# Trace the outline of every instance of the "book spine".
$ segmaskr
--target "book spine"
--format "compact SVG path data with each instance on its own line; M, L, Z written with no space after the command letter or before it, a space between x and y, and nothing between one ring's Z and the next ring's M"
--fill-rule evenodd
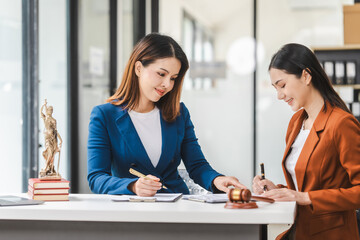
M35 193L31 193L32 196L48 196L63 195L69 195L69 193L64 193L66 194L62 193L51 193L51 194L37 193L33 194Z
M30 186L28 186L28 192L29 192L34 195L68 195L69 193L68 189L34 189Z
M50 201L69 201L68 196L69 194L36 194L34 195L33 193L29 192L28 191L28 195L31 199L35 200ZM63 197L64 196L66 197Z

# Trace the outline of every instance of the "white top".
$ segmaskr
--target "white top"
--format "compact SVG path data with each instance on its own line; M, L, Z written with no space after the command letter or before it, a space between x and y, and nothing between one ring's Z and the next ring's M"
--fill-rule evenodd
M77 221L119 222L187 223L198 223L237 224L290 224L294 223L296 207L296 202L276 202L272 204L264 202L257 202L258 208L254 209L225 209L223 204L210 204L180 199L178 201L169 203L159 202L114 202L110 199L117 197L112 195L100 194L69 194L69 201L49 202L39 205L0 207L0 220L32 220ZM26 197L26 194L9 194L20 196Z
M160 118L160 113L159 109L155 106L153 110L147 113L141 113L133 111L128 112L137 132L144 147L154 167L156 167L159 161L161 155L162 147L162 138Z
M310 132L310 130L304 130L302 126L301 129L292 146L291 147L291 151L286 160L285 165L285 166L287 170L290 174L294 183L296 189L298 192L298 187L296 178L295 167L298 160L300 154L308 136Z

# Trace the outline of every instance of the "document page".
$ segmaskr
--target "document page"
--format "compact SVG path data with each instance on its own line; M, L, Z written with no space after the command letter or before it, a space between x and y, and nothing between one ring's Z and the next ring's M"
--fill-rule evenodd
M182 198L182 199L195 201L207 203L225 203L228 201L229 201L228 195L224 193L225 194L211 194L193 195L184 195ZM264 198L260 195L257 195L253 193L252 192L252 197L256 198L257 197ZM257 201L259 199L252 199L253 201Z
M163 193L158 193L151 197L142 197L135 195L114 195L112 199L112 201L119 202L174 202L181 198L182 194L183 193L169 193L171 194Z
M184 194L183 199L188 200L203 202L210 203L224 203L228 201L228 197L227 194L223 193L225 194L212 194L194 195L185 195Z

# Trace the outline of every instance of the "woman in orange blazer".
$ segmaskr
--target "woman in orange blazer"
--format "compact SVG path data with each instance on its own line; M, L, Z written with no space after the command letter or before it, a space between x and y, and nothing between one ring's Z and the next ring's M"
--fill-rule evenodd
M295 223L289 230L279 235L276 239L298 239L315 240L348 239L354 240L359 239L355 210L360 207L360 125L333 88L327 76L313 53L307 47L297 44L286 44L272 58L269 68L271 81L277 92L278 99L283 100L296 112L290 120L286 136L286 147L282 163L286 181L288 187L276 185L267 179L261 180L260 176L256 176L253 181L253 191L264 196L273 198L277 201L296 201L298 206ZM263 189L266 184L268 190L264 194Z

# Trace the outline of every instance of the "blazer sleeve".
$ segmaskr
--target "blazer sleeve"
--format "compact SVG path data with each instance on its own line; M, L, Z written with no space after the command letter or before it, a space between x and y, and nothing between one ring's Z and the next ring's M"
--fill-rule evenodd
M128 185L132 182L136 181L138 179L130 178L119 178L111 175L111 144L110 139L106 125L107 124L105 116L103 112L99 106L93 108L90 118L88 142L88 173L87 177L90 188L92 192L100 194L135 194L128 189Z
M185 166L190 176L194 181L196 183L208 190L208 191L217 192L219 191L212 183L215 178L222 175L213 169L207 161L204 156L195 134L194 126L190 118L190 115L188 110L182 102L181 105L181 114L185 123L185 129L184 138L181 144L181 156Z
M338 211L353 210L360 207L360 124L353 116L349 115L343 118L337 123L333 133L333 143L337 151L341 165L346 171L349 177L352 187L347 188L331 189L318 190L309 192L309 196L312 202L312 209L313 213L317 213L331 211Z

